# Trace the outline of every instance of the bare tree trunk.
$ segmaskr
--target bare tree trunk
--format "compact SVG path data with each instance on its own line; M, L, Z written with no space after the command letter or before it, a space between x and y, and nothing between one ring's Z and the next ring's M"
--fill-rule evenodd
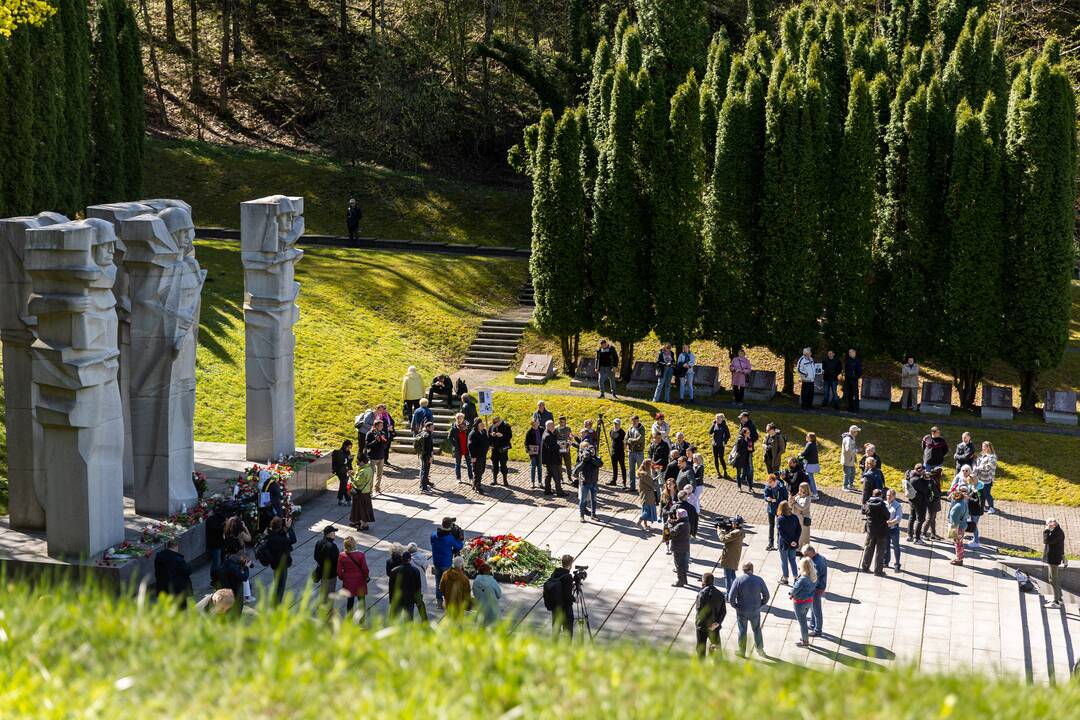
M794 380L794 372L795 356L785 356L783 360L784 364L783 369L783 393L790 395L797 395Z
M560 345L563 361L563 372L567 375L572 377L576 371L577 366L579 335L572 336L560 336Z
M198 15L198 5L197 0L189 0L190 14L191 36L190 42L191 46L191 89L190 94L192 99L197 99L201 97L202 93L201 81L199 75L199 38Z
M164 7L165 16L166 34L165 39L167 43L176 44L177 41L175 31L175 21L174 0L165 0ZM143 1L142 8L145 13L147 9Z
M230 20L232 0L221 0L221 34L222 32L219 74L219 108L222 113L228 112L228 96L229 62L231 33Z
M1020 393L1021 399L1020 410L1023 412L1035 412L1037 400L1037 381L1038 377L1037 373L1029 371L1022 371L1020 374Z
M241 31L240 15L241 16L239 5L241 0L232 0L233 4L232 19L231 17L232 27L232 44L233 64L241 63L243 53ZM252 1L248 0L249 4Z
M620 363L620 378L622 382L626 383L630 382L633 366L634 342L623 341L619 341L619 350L621 358Z
M149 43L149 56L154 79L155 92L161 124L168 127L168 121L160 75L160 71L157 59L155 42L147 6L147 0L140 0L140 7ZM171 3L169 3L169 11L171 14ZM172 42L176 42L174 37Z
M372 49L376 48L378 44L377 27L377 15L376 8L377 10L376 0L371 0L370 7L370 21L371 25L370 44Z

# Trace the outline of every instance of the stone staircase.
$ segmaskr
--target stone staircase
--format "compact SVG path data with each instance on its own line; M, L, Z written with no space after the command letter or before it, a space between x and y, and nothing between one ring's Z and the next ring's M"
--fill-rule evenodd
M523 286L519 292L518 302L520 307L534 307L535 305L534 291L532 283L530 278Z
M528 315L519 312L496 318L489 318L483 321L477 336L468 349L461 367L495 371L503 371L509 369L517 354L518 347L525 328L528 324Z
M452 408L445 405L445 398L435 397L429 407L434 415L434 437L435 455L440 454L440 447L445 441L457 411L456 406ZM408 422L403 422L395 418L395 437L391 447L393 452L407 453L411 454L415 452L413 446L414 437Z

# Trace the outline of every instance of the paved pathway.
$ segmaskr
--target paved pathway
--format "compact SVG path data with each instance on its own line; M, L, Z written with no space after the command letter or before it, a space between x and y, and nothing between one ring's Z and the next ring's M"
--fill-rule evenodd
M1071 640L1080 630L1076 605L1052 612L1043 608L1040 595L1019 593L1015 582L1001 572L990 552L978 552L964 568L949 565L949 546L904 548L903 571L880 578L859 571L861 546L856 513L844 496L833 498L816 506L814 542L831 562L830 585L825 604L825 634L808 649L797 648L798 628L784 587L780 585L777 553L765 551L766 539L758 500L733 492L727 483L706 491L704 508L741 512L752 522L743 558L754 562L774 596L763 625L770 662L791 662L813 667L886 667L897 662L912 662L927 670L994 670L1041 682L1062 682L1080 653ZM552 500L527 489L527 468L514 464L511 489L487 487L483 497L453 479L452 461L436 459L434 478L438 492L433 495L415 495L416 472L411 462L384 477L385 494L375 499L376 521L369 532L359 533L347 527L348 508L336 506L332 492L305 506L289 586L299 594L313 569L312 551L326 521L357 538L374 573L368 602L377 612L385 610L387 586L384 565L391 542L417 541L423 548L434 526L444 515L454 515L470 535L513 531L558 555L568 552L590 568L586 588L592 628L599 638L650 642L682 652L693 649L693 590L673 588L672 565L655 530L647 535L634 527L638 508L628 492L603 490L598 521L580 522L575 505L566 500ZM537 588L505 586L503 609L516 628L546 629L550 621ZM701 538L692 546L692 577L717 569L720 549L708 522L702 522ZM732 617L723 627L722 644L725 653L735 648L735 625ZM196 587L204 592L209 584L205 566L196 577ZM1010 514L992 519L1004 527L1021 521ZM259 567L254 582L259 591L270 573ZM433 587L426 592L434 621Z

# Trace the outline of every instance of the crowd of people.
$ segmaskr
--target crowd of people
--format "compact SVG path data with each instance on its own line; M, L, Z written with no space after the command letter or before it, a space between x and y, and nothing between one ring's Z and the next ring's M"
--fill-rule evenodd
M706 471L705 452L711 452L716 479L734 481L737 491L762 497L770 551L775 551L801 633L799 646L822 633L828 562L813 546L812 523L823 459L815 432L806 433L793 450L779 424L769 422L761 434L749 412L743 409L730 425L724 413L716 413L708 428L701 428L709 443L701 448L688 439L692 429L673 430L661 411L646 426L639 414L610 421L585 419L578 431L540 400L521 439L529 461L530 486L548 496L566 497L566 484L575 488L581 522L597 518L601 468L611 469L607 485L636 495L640 509L636 520L642 533L658 532L671 560L675 587L688 587L691 550L706 526L702 505ZM878 446L862 440L862 428L853 424L840 436L837 460L846 493L859 494L865 529L861 569L882 576L887 566L902 573L906 546L949 543L953 565L963 565L967 551L980 550L980 518L996 513L993 490L999 460L990 441L976 445L968 431L953 448L935 426L920 441L921 458L889 488ZM458 410L448 434L456 479L483 493L484 475L491 460L491 483L509 485L508 457L515 435L508 421L496 415L486 424L466 388L442 374L426 387L413 367L403 379L402 418L414 433L422 493L432 489L433 400ZM461 559L464 537L454 518L446 518L432 533L427 547L393 545L386 566L392 612L408 618L428 618L424 598L430 579L437 606L458 619L472 609L485 625L499 622L502 591L486 564L469 577ZM206 525L215 593L200 604L210 609L240 614L252 599L249 577L256 560L274 572L273 600L283 599L296 538L290 518L282 516L276 504L257 540L237 512L215 512ZM722 587L710 572L703 574L694 610L699 654L716 645L729 605L737 617L740 655L745 655L748 634L753 633L755 648L762 653L761 611L770 601L768 586L742 558L747 524L742 517L714 517L721 553ZM332 453L332 469L339 481L337 503L351 505L349 522L356 530L367 530L376 521L371 498L380 493L384 467L389 467L396 420L383 403L356 417L358 452L350 438ZM314 550L316 568L312 577L323 601L344 595L346 613L363 620L371 573L365 554L350 535L339 548L336 527L328 524ZM574 634L572 556L564 556L551 580L559 583L550 607L554 630ZM1060 566L1065 562L1065 533L1052 517L1045 522L1043 555L1054 594L1051 607L1061 604ZM176 594L190 593L190 570L172 545L158 556L158 588ZM850 350L843 366L830 352L822 364L826 375L826 402L837 403L836 377L859 376L858 357ZM687 380L686 395L692 400L693 355L686 346L677 355L669 346L660 350L665 374ZM596 362L602 390L614 394L613 371L619 362L613 347L602 347ZM750 364L743 353L732 361L733 376ZM813 360L806 352L797 369L803 378ZM756 456L767 471L763 483L755 479Z

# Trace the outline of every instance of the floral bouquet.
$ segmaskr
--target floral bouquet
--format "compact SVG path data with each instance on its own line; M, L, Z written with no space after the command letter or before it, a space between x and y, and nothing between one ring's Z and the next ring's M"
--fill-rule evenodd
M149 557L153 554L153 546L144 542L133 542L125 540L121 543L106 550L98 564L107 567L114 567L125 563L136 558Z
M492 536L482 536L467 541L463 553L466 573L474 578L479 568L485 563L489 565L496 580L505 583L519 583L532 584L544 581L555 568L555 563L549 551L538 547L513 534L504 534Z

